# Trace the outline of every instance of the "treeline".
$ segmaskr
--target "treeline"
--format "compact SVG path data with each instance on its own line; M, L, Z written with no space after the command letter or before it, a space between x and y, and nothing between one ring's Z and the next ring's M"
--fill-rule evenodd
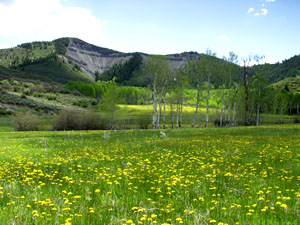
M115 64L109 69L105 71L101 74L99 76L96 76L96 81L98 80L105 81L109 81L115 78L117 83L125 85L131 85L135 86L137 85L137 81L135 79L135 74L136 76L141 67L143 60L142 56L138 53L135 53L133 56L124 62Z
M130 86L116 86L116 97L119 104L149 104L151 100L151 91L146 88ZM111 81L106 82L104 81L99 81L95 83L86 83L78 81L79 82L69 82L65 87L70 90L74 91L78 91L81 94L85 96L92 97L97 99L101 102L109 86Z
M280 63L278 62L275 64L271 64L257 65L252 68L253 73L258 70L264 69L266 67L270 67L270 73L268 77L268 82L270 83L274 83L283 79L290 77L295 77L300 75L300 55L296 55Z
M224 62L220 64L215 58L214 54L203 55L199 60L190 61L185 68L176 70L171 68L167 58L162 56L151 56L143 66L142 70L144 78L147 79L149 88L152 90L153 101L152 126L153 129L165 127L166 113L165 109L167 104L170 105L171 113L172 127L180 128L182 123L182 115L185 99L184 92L185 88L192 86L197 90L195 109L191 127L199 126L199 106L201 101L206 100L205 111L205 127L207 127L211 117L212 97L211 93L214 85L213 81L218 80L219 97L219 118L215 118L215 125L219 126L230 125L261 125L262 114L273 114L273 123L283 123L283 115L290 114L299 114L300 94L290 92L287 88L279 89L273 88L269 86L268 78L271 73L271 69L268 65L257 67L254 71L250 61L260 62L261 58L257 56L240 59L244 65L240 67L236 65L238 61L238 56L231 52L228 58L224 58ZM203 91L205 91L206 95L202 95Z

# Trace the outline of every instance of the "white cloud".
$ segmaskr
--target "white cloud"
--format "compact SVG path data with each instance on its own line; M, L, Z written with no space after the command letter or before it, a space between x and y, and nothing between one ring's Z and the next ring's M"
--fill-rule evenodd
M77 37L91 43L100 43L104 38L102 31L102 26L108 22L106 21L101 21L92 14L91 10L78 7L67 7L62 4L60 0L16 0L9 4L4 4L0 2L0 22L1 20L0 39L2 35L6 39L11 39L20 44L21 43L29 41L52 40L61 37ZM8 47L6 46L0 46L1 47Z
M253 15L258 16L263 15L267 15L268 11L267 9L263 8L262 10L261 8L261 13L256 13Z
M252 12L253 10L254 12L254 8L249 8L248 10L248 14Z
M225 34L222 35L216 38L218 40L222 40L229 41L232 39Z
M266 15L268 12L268 10L264 8L265 9L261 9L262 13L262 15Z
M277 0L264 0L268 3L275 2Z

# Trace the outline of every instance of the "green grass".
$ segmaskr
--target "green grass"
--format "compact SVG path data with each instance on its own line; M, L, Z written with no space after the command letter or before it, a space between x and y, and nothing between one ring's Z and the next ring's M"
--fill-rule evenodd
M300 144L300 125L278 125L276 126L247 127L204 129L189 129L165 130L165 136L158 130L51 132L1 132L0 139L0 221L4 224L297 224L299 220L299 209L300 193L299 180Z

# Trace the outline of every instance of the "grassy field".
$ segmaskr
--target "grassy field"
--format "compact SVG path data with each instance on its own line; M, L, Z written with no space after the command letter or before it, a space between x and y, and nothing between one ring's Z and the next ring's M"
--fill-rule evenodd
M2 224L212 224L298 224L300 217L300 166L300 125L277 125L275 126L164 130L164 134L157 130L50 132L0 132L0 220Z

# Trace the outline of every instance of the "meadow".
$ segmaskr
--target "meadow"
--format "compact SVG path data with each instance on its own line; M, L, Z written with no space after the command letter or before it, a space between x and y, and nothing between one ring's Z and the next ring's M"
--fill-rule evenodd
M0 132L0 224L165 224L298 224L300 205L300 141L300 125L273 125L271 126L197 129L145 130L96 131L34 132Z

